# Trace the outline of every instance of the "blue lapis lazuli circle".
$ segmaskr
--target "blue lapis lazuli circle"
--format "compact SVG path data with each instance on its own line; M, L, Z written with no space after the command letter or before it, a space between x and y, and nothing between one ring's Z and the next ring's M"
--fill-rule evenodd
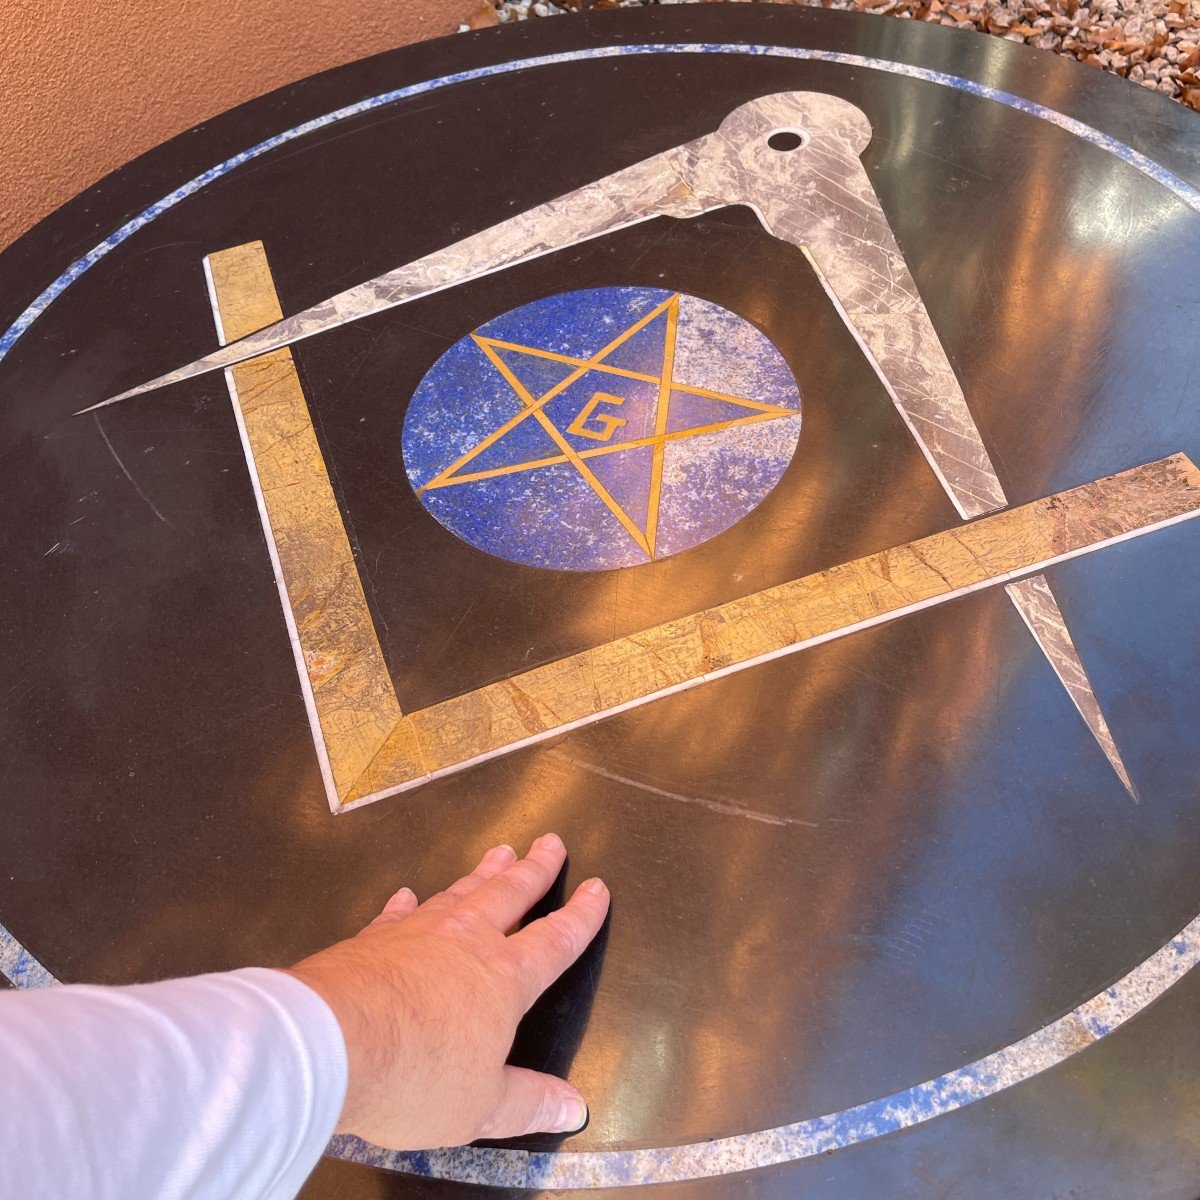
M475 548L513 562L547 569L596 571L636 566L689 550L721 534L758 506L777 484L793 458L801 426L799 388L781 353L759 329L731 311L688 294L646 287L613 287L564 292L538 300L490 320L447 350L424 376L412 398L402 430L403 455L409 480L425 508L448 530Z

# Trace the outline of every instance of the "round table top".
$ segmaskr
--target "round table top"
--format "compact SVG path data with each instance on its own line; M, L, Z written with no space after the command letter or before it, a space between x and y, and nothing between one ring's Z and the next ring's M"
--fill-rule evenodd
M1200 791L1199 475L1200 119L1156 95L1050 55L970 33L818 10L724 5L606 12L441 40L362 61L275 92L182 135L97 184L0 255L4 673L0 964L13 984L129 981L293 960L360 927L401 883L427 896L494 844L557 830L572 852L562 888L597 873L612 886L613 914L596 945L525 1020L512 1061L569 1075L590 1100L593 1120L579 1136L406 1156L336 1141L306 1196L485 1196L588 1187L690 1197L1192 1197L1200 1187L1200 971ZM304 317L205 370L76 415L298 313Z

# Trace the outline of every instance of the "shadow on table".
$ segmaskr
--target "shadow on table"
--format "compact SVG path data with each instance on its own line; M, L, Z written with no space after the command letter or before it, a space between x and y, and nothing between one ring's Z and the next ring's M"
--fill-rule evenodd
M589 1021L608 940L611 917L611 909L600 931L578 960L542 995L519 1025L508 1062L513 1065L563 1077L568 1075ZM497 1141L481 1141L475 1144L537 1151L557 1150L567 1134L543 1134ZM545 898L531 910L522 925L527 925L564 904L567 865L562 870Z

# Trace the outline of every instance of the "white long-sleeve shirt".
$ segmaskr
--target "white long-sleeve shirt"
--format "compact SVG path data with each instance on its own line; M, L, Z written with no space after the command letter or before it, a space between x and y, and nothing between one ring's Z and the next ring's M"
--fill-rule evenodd
M263 969L245 970L122 988L68 986L26 991L0 991L0 1198L88 1200L290 1200L299 1190L334 1130L344 1100L347 1066L343 1036L334 1014L316 993L286 973Z

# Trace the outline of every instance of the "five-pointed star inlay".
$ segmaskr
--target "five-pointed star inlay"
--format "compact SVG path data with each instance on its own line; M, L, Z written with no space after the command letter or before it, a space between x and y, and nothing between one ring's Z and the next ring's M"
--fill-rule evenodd
M754 423L796 415L798 410L682 383L673 377L680 299L677 292L635 321L590 358L579 358L536 347L473 334L473 340L521 401L520 409L427 483L422 492L570 463L628 534L649 558L655 557L666 443ZM594 410L607 403L619 406L621 398L596 390L562 430L545 410L551 401L590 373L636 380L656 385L652 433L614 443L611 437L627 423L616 412L600 414ZM647 448L652 450L645 521L640 526L590 469L589 459ZM558 452L488 469L467 470L473 460L532 418L556 445ZM672 392L718 400L749 411L746 415L677 430L668 429ZM664 316L661 370L655 375L613 365L606 360L652 322ZM568 365L570 373L536 397L503 356L502 352ZM578 449L568 440L567 433L603 443Z

